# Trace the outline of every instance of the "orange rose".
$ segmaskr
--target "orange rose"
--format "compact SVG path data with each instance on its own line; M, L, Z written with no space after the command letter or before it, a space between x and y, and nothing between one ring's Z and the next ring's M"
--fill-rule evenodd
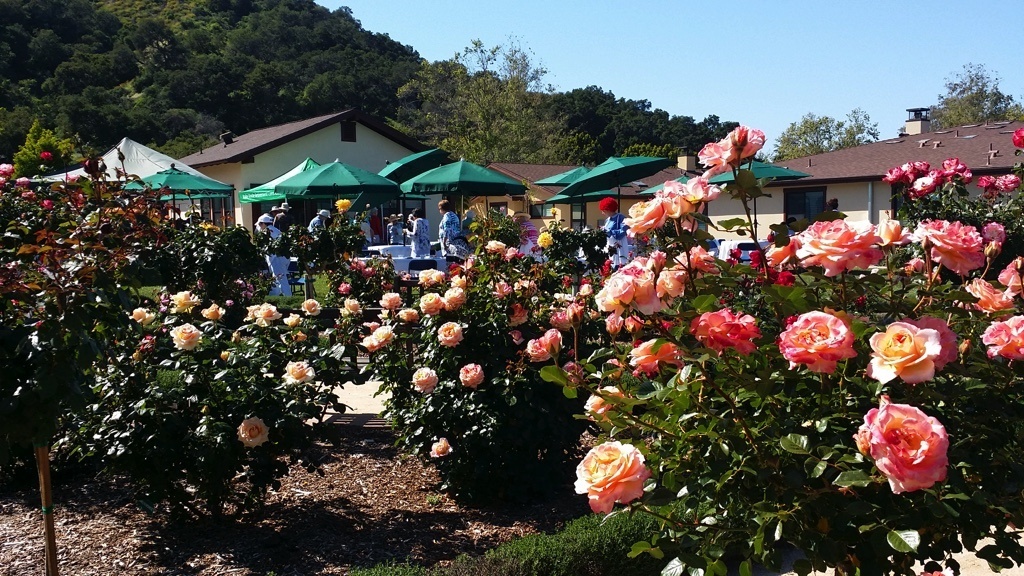
M201 340L203 333L191 324L184 324L173 329L170 333L175 347L181 350L190 351L197 347Z
M284 319L283 323L290 328L294 328L301 324L301 317L294 313Z
M615 502L625 504L643 496L644 482L652 475L644 464L644 457L635 446L614 441L604 443L591 449L576 469L577 479L575 483L575 489L578 494L587 494L591 508L596 513L608 514L613 510Z
M400 294L391 292L392 293L386 293L381 297L380 302L383 309L390 310L396 310L402 306L402 299Z
M171 311L172 313L189 312L201 303L200 299L189 291L182 291L171 296L172 307Z
M309 316L318 316L321 312L321 306L317 300L313 299L308 299L303 301L301 305L301 309Z
M446 290L444 297L444 305L446 310L451 311L457 310L459 308L466 302L466 296L465 291L461 288L454 287Z
M459 324L452 322L447 322L438 329L438 335L439 341L443 346L454 347L458 345L463 339L463 333L462 328Z
M590 396L585 405L585 411L591 415L591 418L595 417L602 417L609 411L614 408L614 404L608 402L605 398L614 397L625 397L624 393L617 387L613 386L607 386L599 389L600 395L596 394Z
M435 293L427 293L422 296L420 300L420 310L427 315L435 315L441 312L444 308L444 301L442 297Z
M275 321L283 317L282 316L274 305L266 303L250 308L250 317L254 320L256 325L263 327L267 327Z
M264 443L268 440L269 432L267 427L261 419L256 417L252 417L244 420L238 428L237 434L240 441L248 448L254 448Z
M286 383L294 385L311 381L315 376L315 370L304 360L299 362L289 362L286 366L283 378Z
M155 320L155 314L151 313L147 310L143 308L136 308L130 315L133 320L144 326L145 326L151 323Z
M484 373L482 367L478 364L473 363L462 367L459 374L460 382L465 386L472 389L476 389L484 380Z
M206 309L204 309L200 312L202 316L207 319L215 322L221 319L225 313L224 309L214 303Z
M427 394L433 391L439 380L435 371L427 367L421 367L415 371L412 377L412 382L417 391L424 394Z
M399 319L405 322L410 323L414 323L418 321L420 317L418 311L414 309L409 308L399 311L398 315Z
M939 333L933 329L923 329L907 322L894 322L888 326L884 333L875 333L869 341L873 351L871 360L867 370L867 376L885 383L899 376L905 383L914 384L930 380L935 374L935 360L943 353Z
M632 349L630 364L645 374L652 375L657 373L661 365L680 367L682 363L679 349L675 344L659 339L651 339Z
M440 458L449 455L453 450L447 439L442 437L432 445L430 455L433 458Z
M345 300L343 305L344 309L344 313L347 315L357 315L362 313L362 309L360 304L358 300L352 299L351 298Z
M981 278L976 278L966 285L966 291L980 300L972 305L975 308L989 314L1005 310L1012 309L1014 305L1012 298L1012 293L1004 292L997 289L987 281Z

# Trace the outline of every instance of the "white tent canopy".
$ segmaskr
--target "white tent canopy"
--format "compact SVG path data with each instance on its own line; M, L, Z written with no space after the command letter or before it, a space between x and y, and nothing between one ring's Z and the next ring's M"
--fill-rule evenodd
M200 172L177 160L132 140L128 138L124 138L101 157L106 167L106 173L109 180L117 179L116 169L123 168L127 174L134 175L144 178L170 168L172 164L178 170L199 176L205 176ZM86 172L80 167L73 170L43 176L42 179L48 181L63 181L70 177L86 177ZM124 156L123 165L118 156L119 150Z

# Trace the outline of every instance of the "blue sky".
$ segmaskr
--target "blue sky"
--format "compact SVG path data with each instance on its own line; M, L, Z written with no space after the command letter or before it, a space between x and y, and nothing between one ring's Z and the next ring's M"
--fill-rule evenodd
M990 0L985 2L925 1L745 1L701 4L682 0L654 0L570 2L530 0L495 2L460 0L316 0L331 10L347 5L364 28L410 45L429 61L448 59L479 37L489 47L515 37L550 71L546 79L561 92L594 84L620 97L649 100L655 108L700 119L710 114L759 128L771 139L808 112L842 119L852 108L862 107L878 125L882 138L893 137L906 118L905 108L934 105L946 81L969 63L983 64L1001 78L1000 88L1019 100L1024 99L1024 54L1016 28L1024 18L1024 3L1020 0Z

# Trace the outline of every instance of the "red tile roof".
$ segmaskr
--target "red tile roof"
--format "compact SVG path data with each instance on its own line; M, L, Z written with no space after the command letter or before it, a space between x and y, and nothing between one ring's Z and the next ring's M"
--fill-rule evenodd
M926 161L934 167L939 166L946 158L957 157L976 174L1007 173L1017 159L1011 139L1012 132L1024 126L1023 122L999 122L987 124L970 125L889 139L850 148L774 163L781 166L813 175L795 182L800 185L852 181L878 181L890 168L912 161ZM794 181L785 184L792 186Z
M227 145L220 144L180 159L183 163L196 168L213 165L244 161L258 154L342 121L355 121L402 145L413 152L425 151L428 147L397 130L357 109L349 109L343 111L307 119L254 130L233 138L232 143Z

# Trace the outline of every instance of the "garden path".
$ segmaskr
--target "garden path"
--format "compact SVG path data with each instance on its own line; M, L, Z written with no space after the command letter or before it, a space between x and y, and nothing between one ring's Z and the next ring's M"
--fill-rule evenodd
M348 406L349 410L345 414L329 413L327 420L333 422L371 428L383 428L387 426L384 420L379 417L387 394L376 396L381 383L376 381L371 381L361 385L347 384L343 387L339 387L336 391L342 402Z

